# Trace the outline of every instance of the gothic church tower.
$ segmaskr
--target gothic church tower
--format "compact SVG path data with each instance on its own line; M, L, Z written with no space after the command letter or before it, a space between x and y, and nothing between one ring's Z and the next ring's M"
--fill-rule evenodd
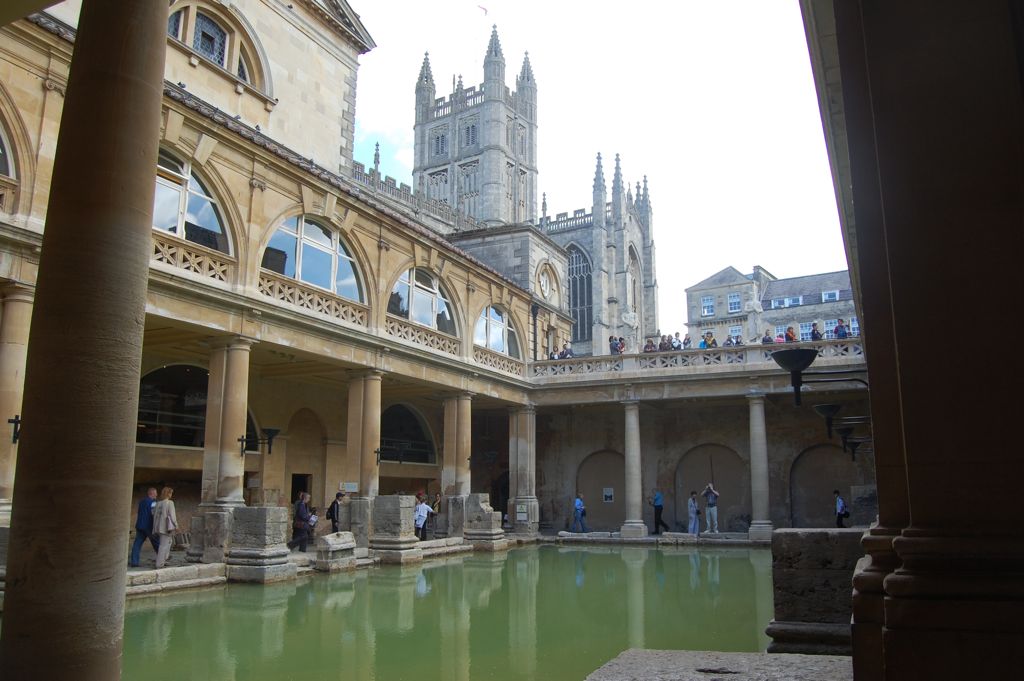
M520 223L536 219L537 154L536 85L528 55L524 59L515 90L511 91L505 83L505 62L495 25L492 32L484 61L484 79L482 85L465 88L459 76L449 97L437 98L428 56L424 57L416 87L416 116L414 128L414 184L419 195L448 204L455 209L490 226Z

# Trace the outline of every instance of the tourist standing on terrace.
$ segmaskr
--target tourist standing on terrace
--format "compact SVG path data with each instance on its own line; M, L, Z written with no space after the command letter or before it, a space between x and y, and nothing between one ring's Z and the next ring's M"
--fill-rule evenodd
M770 332L770 329L766 329L764 335L761 340L761 344L771 344L774 342Z
M668 532L671 528L663 521L663 511L664 505L662 493L656 488L652 490L652 496L650 502L654 509L654 529L653 534L657 535L662 526Z
M156 559L156 568L159 569L163 567L168 558L173 541L173 535L177 527L176 513L174 503L171 499L174 489L166 486L161 490L160 501L156 503L153 512L154 531L160 536L159 547Z
M678 330L674 335L674 336L671 340L671 344L672 350L678 351L683 349L683 341L680 339Z
M159 539L153 531L154 525L153 511L156 504L157 492L155 488L150 487L145 497L139 502L135 527L136 531L135 537L131 551L130 567L140 567L140 551L147 537L151 543L155 552L159 552Z
M840 318L834 330L834 337L838 339L843 339L847 338L849 334L849 328L845 325L844 320Z
M818 326L817 322L813 322L811 330L811 341L819 341L823 339L822 333L818 330Z
M692 341L688 333L684 337L682 343L682 348L685 350L691 349L692 345Z
M575 533L577 525L578 525L583 533L589 532L584 519L586 512L582 494L577 494L574 504L573 521L569 531Z
M708 482L702 493L706 500L706 532L718 534L718 522L717 505L720 494L714 488L712 482Z
M609 351L611 355L620 354L620 348L617 337L611 336L609 338Z
M340 491L336 493L336 497L329 507L327 513L327 518L331 520L332 529L332 533L336 533L340 531L339 521L340 519L340 510L342 502L344 498L344 492Z
M688 501L688 531L695 536L699 536L699 520L700 510L698 504L696 491L691 491L689 500Z
M849 514L846 504L838 489L834 490L835 503L836 525L837 528L844 528L845 526L843 520L850 515Z
M798 341L795 331L793 326L787 326L785 333L785 342L789 343Z
M657 351L657 350L652 339L647 339L643 352L648 353Z
M414 520L415 524L417 537L422 541L426 541L427 518L434 512L426 502L424 494L416 494L417 504L415 508Z
M304 492L299 492L295 506L293 522L293 535L292 540L287 543L289 551L297 547L304 553L307 549L309 533L309 524L310 514L308 503L311 496Z

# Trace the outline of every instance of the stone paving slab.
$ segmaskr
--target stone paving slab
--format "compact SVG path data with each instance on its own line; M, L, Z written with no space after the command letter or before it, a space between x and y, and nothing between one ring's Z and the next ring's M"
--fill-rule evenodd
M674 651L629 649L588 676L585 681L853 681L852 662L851 657L787 654L743 653L725 653L701 651Z

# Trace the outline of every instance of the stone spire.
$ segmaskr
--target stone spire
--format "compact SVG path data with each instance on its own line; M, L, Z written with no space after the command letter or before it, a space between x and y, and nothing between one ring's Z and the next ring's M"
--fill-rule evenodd
M534 76L529 58L528 52L524 52L524 58L521 70L517 80L517 91L522 84L534 83Z
M505 87L505 61L498 36L496 25L494 24L484 61L484 90L489 99L502 99Z
M643 186L642 199L645 207L649 207L649 197L647 176L645 174L643 177Z
M502 63L504 63L504 59L497 31L496 24L492 26L492 32L486 54L485 61L493 59L500 59Z
M430 119L435 99L436 91L429 60L429 54L425 53L424 58L417 81L415 90L416 98L416 121L422 123Z
M593 188L595 192L599 191L604 192L606 188L605 180L603 172L602 160L601 153L597 154L596 168Z
M375 145L374 162L374 172L378 179L380 175L379 171L380 155L380 146L378 141Z
M621 172L620 161L620 157L618 152L615 157L615 166L612 184L612 196L611 198L613 227L617 228L621 223L621 219L624 212L624 185Z
M424 59L421 68L417 83L417 89L422 86L429 86L430 89L434 89L434 83L429 58L429 53L425 51Z
M605 180L603 172L602 157L598 152L593 187L592 217L594 227L602 230L605 226L605 209L607 201L607 193Z
M542 194L541 218L543 219L547 218L547 209L548 211L546 196L546 192Z
M623 188L623 183L620 164L620 155L616 152L615 159L615 167L613 177L612 188L613 194L621 193Z

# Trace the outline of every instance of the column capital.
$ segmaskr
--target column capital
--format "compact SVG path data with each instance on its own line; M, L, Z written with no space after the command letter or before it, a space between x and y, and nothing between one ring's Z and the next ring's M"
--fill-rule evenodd
M627 400L623 400L619 402L624 406L628 408L627 409L631 407L638 408L640 404L640 400L636 399L629 399Z
M230 336L219 336L208 339L208 345L213 350L222 349L249 350L254 345L258 343L257 339L239 335L232 335Z
M746 397L751 403L764 402L766 397L766 393L759 389L752 389L747 393Z
M526 413L536 413L536 405L532 404L520 405L522 404L515 404L517 405L512 405L507 408L509 412L513 414Z
M0 294L5 302L9 301L30 303L34 302L35 291L35 287L21 282L14 281L5 283L0 286Z

